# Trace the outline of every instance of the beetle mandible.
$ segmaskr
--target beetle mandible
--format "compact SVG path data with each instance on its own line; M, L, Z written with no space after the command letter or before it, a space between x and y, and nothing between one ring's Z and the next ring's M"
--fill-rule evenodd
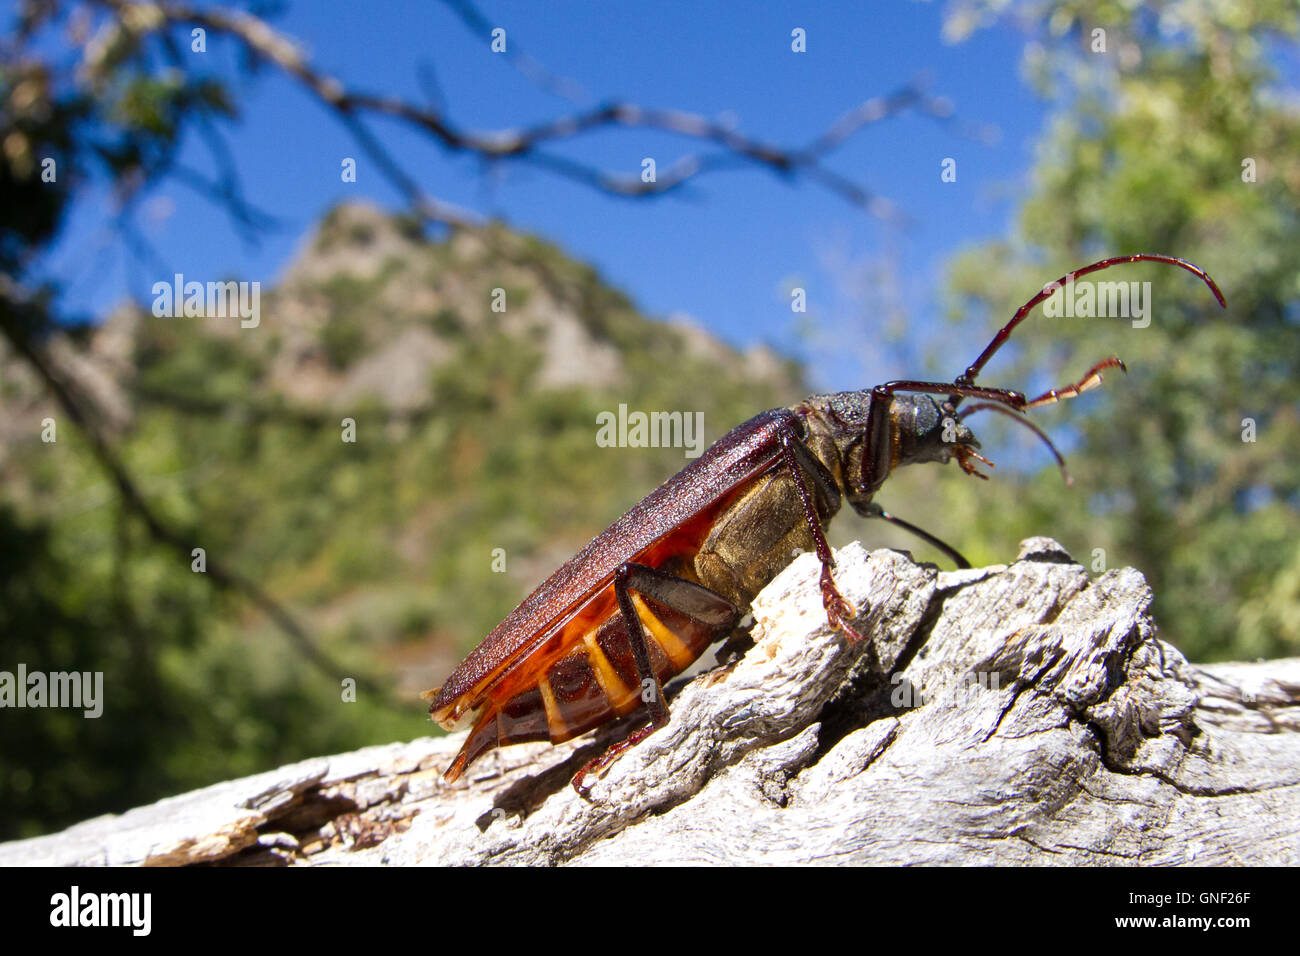
M454 782L476 758L497 746L528 741L564 742L644 706L650 723L582 769L572 781L581 794L582 777L670 720L662 684L691 665L710 645L731 633L757 593L798 553L813 549L821 562L820 588L829 622L854 643L863 638L850 624L856 613L838 591L824 528L846 499L859 515L891 521L942 550L963 568L969 565L956 550L927 532L883 510L873 497L894 469L907 464L955 460L966 473L986 479L977 467L979 443L963 419L975 410L998 410L1034 430L1065 466L1047 436L1021 415L1028 409L1070 398L1101 384L1104 370L1125 367L1117 356L1098 362L1077 382L1030 399L1016 390L976 386L976 376L1033 308L1064 285L1084 275L1122 263L1150 261L1178 266L1198 276L1226 308L1221 290L1203 270L1185 260L1153 253L1104 259L1063 276L1023 304L972 364L952 382L894 381L870 389L814 395L795 406L764 411L721 438L683 470L658 487L540 585L457 667L441 687L426 693L433 719L450 730L472 719L472 731L443 777ZM956 411L967 397L978 403Z

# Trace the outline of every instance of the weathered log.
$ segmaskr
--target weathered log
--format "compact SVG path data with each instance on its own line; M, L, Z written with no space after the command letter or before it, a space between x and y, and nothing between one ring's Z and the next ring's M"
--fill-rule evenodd
M490 753L451 787L439 779L464 735L423 739L303 762L90 821L51 836L0 845L0 864L538 864L773 863L1300 864L1300 659L1196 667L1158 637L1149 610L1151 594L1140 573L1126 568L1092 577L1054 541L1026 540L1012 565L944 573L895 551L864 552L856 543L838 553L837 579L869 639L853 647L825 624L813 555L798 559L755 601L754 645L740 658L683 682L671 699L672 723L617 759L582 800L569 785L570 776L629 726L558 747L525 745Z

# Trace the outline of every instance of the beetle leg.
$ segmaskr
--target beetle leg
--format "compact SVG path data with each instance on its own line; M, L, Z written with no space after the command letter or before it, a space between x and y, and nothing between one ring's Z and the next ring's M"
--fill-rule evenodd
M651 664L644 624L631 600L629 581L633 573L631 564L624 564L616 570L614 578L615 593L623 618L641 686L641 696L646 705L652 724L656 729L665 726L669 721L669 713L663 697L661 684Z
M660 681L652 666L645 626L631 599L632 590L717 630L718 636L734 627L740 616L739 610L723 596L704 586L650 566L629 562L620 566L614 573L614 589L642 688L641 695L652 721L623 741L612 746L600 757L586 764L571 781L579 795L587 796L581 782L587 774L605 768L619 755L668 723L670 718Z
M577 793L583 798L587 798L590 791L582 786L586 776L590 773L601 771L607 767L620 755L646 738L659 728L652 723L644 726L634 732L622 741L612 744L601 756L594 759L585 764L572 779L571 783Z
M864 638L849 623L858 613L841 594L835 584L831 571L834 566L834 557L825 536L813 496L807 485L806 474L813 474L816 480L821 477L811 455L795 433L784 429L781 435L782 456L791 470L804 513L813 537L817 555L821 563L820 587L829 624L842 631L851 644L860 642Z
M856 509L862 517L883 519L914 534L947 554L956 563L959 568L968 569L971 565L960 552L939 538L912 524L887 512L880 506L873 501L861 507Z

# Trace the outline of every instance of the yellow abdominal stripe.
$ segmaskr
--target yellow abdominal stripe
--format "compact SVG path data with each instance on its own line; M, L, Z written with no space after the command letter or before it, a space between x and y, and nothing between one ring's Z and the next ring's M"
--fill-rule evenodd
M582 636L589 663L600 687L616 713L621 716L635 709L640 703L639 687L627 687L596 640L598 628L594 628ZM632 594L631 599L638 615L652 640L660 647L678 671L686 669L694 659L689 647L653 613L639 595ZM545 708L549 730L553 738L560 738L567 728L548 679L544 675L537 684Z
M593 629L583 636L588 652L588 659L601 689L617 713L623 715L636 707L636 692L625 685L600 647L596 639L597 630Z
M559 740L564 738L567 728L564 720L559 710L552 690L550 686L548 677L544 675L536 684L542 697L547 719L550 736L554 740Z
M664 652L679 672L686 669L695 660L690 650L678 636L653 614L638 594L632 594L631 598L640 618L649 631L651 636Z

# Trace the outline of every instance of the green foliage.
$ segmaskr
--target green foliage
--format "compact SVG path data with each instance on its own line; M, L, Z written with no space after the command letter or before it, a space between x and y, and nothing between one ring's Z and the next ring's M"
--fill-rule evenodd
M32 247L50 241L79 172L75 146L77 128L91 111L84 97L70 96L58 101L51 96L51 81L47 70L38 64L0 64L0 134L3 138L3 159L0 163L0 196L4 196L4 214L0 219L0 271L9 276L17 273ZM57 176L54 182L43 181L41 163L52 159Z
M1054 433L1070 422L1078 440L1070 461L1078 481L1073 490L1051 481L986 486L980 510L1013 528L1058 536L1086 563L1100 547L1107 567L1134 564L1152 581L1163 632L1195 660L1299 653L1300 594L1295 586L1296 541L1300 539L1300 435L1296 383L1300 378L1300 116L1276 90L1262 40L1268 33L1295 38L1300 16L1294 3L1163 3L1135 12L1127 5L1049 1L1013 5L1026 21L1049 24L1049 34L1028 59L1040 80L1070 103L1056 114L1042 144L1015 240L971 249L952 266L954 312L979 303L980 327L992 327L1046 281L1104 255L1143 251L1178 255L1205 267L1222 286L1230 306L1225 313L1191 276L1162 266L1125 266L1097 278L1151 281L1153 310L1150 327L1138 329L1123 319L1031 318L983 380L1047 387L1074 379L1095 360L1115 352L1127 360L1130 375L1109 377L1102 392L1040 415ZM957 35L1004 3L959 6L950 24ZM1093 53L1089 43L1095 23L1107 27L1108 53ZM1244 158L1256 160L1257 182L1242 181ZM1257 441L1242 441L1247 417L1257 424Z

